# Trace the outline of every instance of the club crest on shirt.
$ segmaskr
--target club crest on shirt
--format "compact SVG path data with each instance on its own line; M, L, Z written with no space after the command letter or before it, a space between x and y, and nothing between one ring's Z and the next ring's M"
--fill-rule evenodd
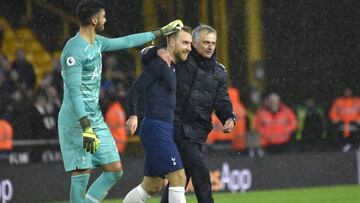
M70 66L74 66L76 62L74 57L71 56L67 58L66 61L67 65Z
M173 165L176 165L176 158L172 157L171 158L171 159L173 163Z

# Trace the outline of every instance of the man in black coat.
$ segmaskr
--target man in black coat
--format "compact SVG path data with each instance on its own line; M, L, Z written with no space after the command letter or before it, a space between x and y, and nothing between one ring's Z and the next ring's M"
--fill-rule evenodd
M225 133L231 131L235 124L235 116L228 93L227 78L227 73L224 66L216 61L215 50L217 33L213 28L207 25L200 25L193 30L192 35L193 43L192 41L193 48L187 60L181 63L176 63L176 76L177 80L176 107L174 122L174 138L181 156L186 174L188 183L191 177L198 203L210 203L214 202L212 195L209 170L202 152L202 146L206 141L208 135L212 128L211 114L214 111L223 124ZM150 48L143 54L143 62L164 51L156 48ZM161 202L164 203L168 202L168 186L163 195Z

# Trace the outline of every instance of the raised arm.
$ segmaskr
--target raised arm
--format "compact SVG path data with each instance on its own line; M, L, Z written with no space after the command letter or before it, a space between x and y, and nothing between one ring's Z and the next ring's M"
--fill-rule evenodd
M109 38L98 35L97 38L100 41L101 45L101 51L108 52L106 51L111 51L124 49L136 47L142 45L155 39L155 37L153 33L149 32L145 32L143 33L139 33L117 38Z
M98 41L100 41L101 45L101 51L111 51L124 49L136 47L142 45L155 39L156 37L161 36L166 36L174 32L175 32L183 27L183 22L180 20L175 20L157 30L150 32L139 33L117 38L109 38L98 35L97 36Z
M160 48L156 46L148 46L141 50L140 54L141 56L141 60L142 64L147 65L153 58L157 57L157 50Z
M169 67L171 67L171 62L172 64L173 59L169 52L164 48L161 48L157 46L151 46L143 48L140 53L141 55L141 60L144 65L148 64L153 58L158 57L164 61L167 65Z

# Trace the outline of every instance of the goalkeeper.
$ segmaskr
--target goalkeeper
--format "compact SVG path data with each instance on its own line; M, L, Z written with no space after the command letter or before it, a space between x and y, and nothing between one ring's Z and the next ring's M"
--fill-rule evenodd
M64 83L64 93L63 100L58 119L60 145L64 163L65 171L71 172L70 202L101 202L105 197L110 189L119 179L122 175L123 171L119 155L113 138L107 126L104 121L99 105L99 96L102 67L102 57L101 52L112 51L134 47L142 45L161 35L167 35L178 30L183 26L180 20L174 21L158 30L151 32L146 32L113 39L107 38L96 34L96 32L104 30L104 25L106 21L104 6L100 1L94 0L86 0L81 2L77 7L77 13L80 23L80 28L78 33L66 43L61 56L62 76ZM91 169L101 167L103 172L86 191L90 175Z

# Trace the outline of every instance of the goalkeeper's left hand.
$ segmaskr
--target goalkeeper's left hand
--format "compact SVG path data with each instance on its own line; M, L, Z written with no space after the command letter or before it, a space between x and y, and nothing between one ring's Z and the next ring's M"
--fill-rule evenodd
M171 22L165 26L164 26L160 29L161 33L163 36L167 36L171 34L180 30L181 30L182 27L184 27L183 22L179 19L176 20Z
M83 138L83 147L86 151L91 153L92 154L96 152L100 145L100 141L98 137L95 133L91 127L87 127L82 134Z

